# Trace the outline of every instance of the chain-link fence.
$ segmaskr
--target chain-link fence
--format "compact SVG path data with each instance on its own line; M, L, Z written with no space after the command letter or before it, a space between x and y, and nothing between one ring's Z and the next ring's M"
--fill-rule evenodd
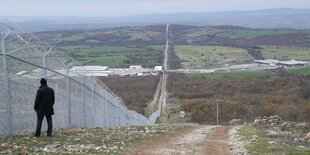
M53 117L53 128L59 128L92 127L109 127L139 125L147 125L154 124L160 113L160 108L148 118L127 108L119 97L112 93L104 83L96 78L81 74L70 69L73 66L77 65L76 61L64 51L56 48L40 40L30 33L24 33L11 21L0 19L1 58L0 69L1 78L0 83L1 92L0 97L0 136L10 135L34 131L36 122L36 115L33 108L36 92L39 87L39 82L42 77L46 78L48 82L48 86L54 89L55 93L55 114Z

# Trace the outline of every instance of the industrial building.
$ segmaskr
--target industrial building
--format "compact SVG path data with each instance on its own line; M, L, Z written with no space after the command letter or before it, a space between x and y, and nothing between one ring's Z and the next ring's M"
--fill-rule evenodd
M266 59L264 60L255 60L254 62L258 63L259 64L263 64L271 66L289 67L299 67L308 66L309 64L309 62L301 61L292 60L286 61L282 61L271 59Z

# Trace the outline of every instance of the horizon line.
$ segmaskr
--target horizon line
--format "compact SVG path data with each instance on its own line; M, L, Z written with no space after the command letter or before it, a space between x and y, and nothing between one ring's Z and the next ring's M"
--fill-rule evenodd
M30 15L0 15L0 17L17 17L31 18L35 17L37 18L56 17L76 17L83 18L92 17L117 18L128 17L141 16L160 15L164 15L171 14L169 15L176 14L199 14L216 13L220 13L239 12L252 12L259 11L278 10L284 9L291 10L309 10L310 12L310 8L295 8L287 7L284 7L280 8L269 8L263 9L245 10L236 10L218 11L209 11L211 12L202 11L196 12L192 11L180 12L182 11L176 12L171 12L163 13L165 12L151 13L138 14L128 15L114 15L116 16L110 15L70 15L63 15L65 16L59 15L46 15L42 16Z

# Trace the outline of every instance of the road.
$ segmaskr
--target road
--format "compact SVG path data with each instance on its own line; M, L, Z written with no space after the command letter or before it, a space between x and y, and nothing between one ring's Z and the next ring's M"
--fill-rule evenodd
M169 24L167 24L166 29L166 44L164 56L164 61L163 68L165 72L167 70L168 56L169 42Z
M157 108L161 109L161 113L160 120L161 123L167 122L168 114L169 112L166 103L166 92L167 74L166 72L168 68L168 58L169 40L169 24L167 24L166 29L166 45L164 53L163 71L161 83L161 92L159 102L159 107Z
M208 154L225 155L229 155L233 154L232 149L232 145L229 141L229 131L231 127L223 126L214 126L200 125L196 125L192 127L179 130L169 133L162 135L144 143L140 145L128 154L133 155L185 155L189 154L194 155L203 155Z
M184 73L212 73L218 71L227 71L225 72L234 71L247 71L251 72L255 71L268 70L279 68L280 67L273 67L261 65L254 63L250 63L252 64L245 64L235 65L223 67L208 69L186 69L170 70L166 70L166 72Z
M194 126L182 129L165 134L143 143L139 145L131 151L123 154L136 155L174 155L185 154L202 155L207 154L228 155L233 154L230 149L231 147L229 141L228 135L230 127L220 126L194 125ZM161 123L168 123L168 118L169 112L166 101L166 94L167 72L173 72L173 70L168 70L168 60L169 38L169 23L166 28L166 47L164 52L164 56L163 71L161 82L161 89L158 108L161 109L161 113L160 120Z

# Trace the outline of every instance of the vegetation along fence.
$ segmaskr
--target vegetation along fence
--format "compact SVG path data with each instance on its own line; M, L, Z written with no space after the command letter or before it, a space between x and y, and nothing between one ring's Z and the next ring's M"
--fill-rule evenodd
M37 38L32 34L21 31L11 20L0 19L1 58L0 69L1 78L0 83L0 136L11 136L17 134L35 131L36 115L33 108L36 91L40 85L39 82L42 77L46 78L49 86L53 88L55 92L55 114L53 117L53 128L97 127L112 127L119 126L148 125L155 124L156 119L160 114L160 106L149 118L128 109L120 98L111 92L107 86L96 78L80 74L82 73L71 71L71 67L77 65L76 61L64 51L56 48Z

